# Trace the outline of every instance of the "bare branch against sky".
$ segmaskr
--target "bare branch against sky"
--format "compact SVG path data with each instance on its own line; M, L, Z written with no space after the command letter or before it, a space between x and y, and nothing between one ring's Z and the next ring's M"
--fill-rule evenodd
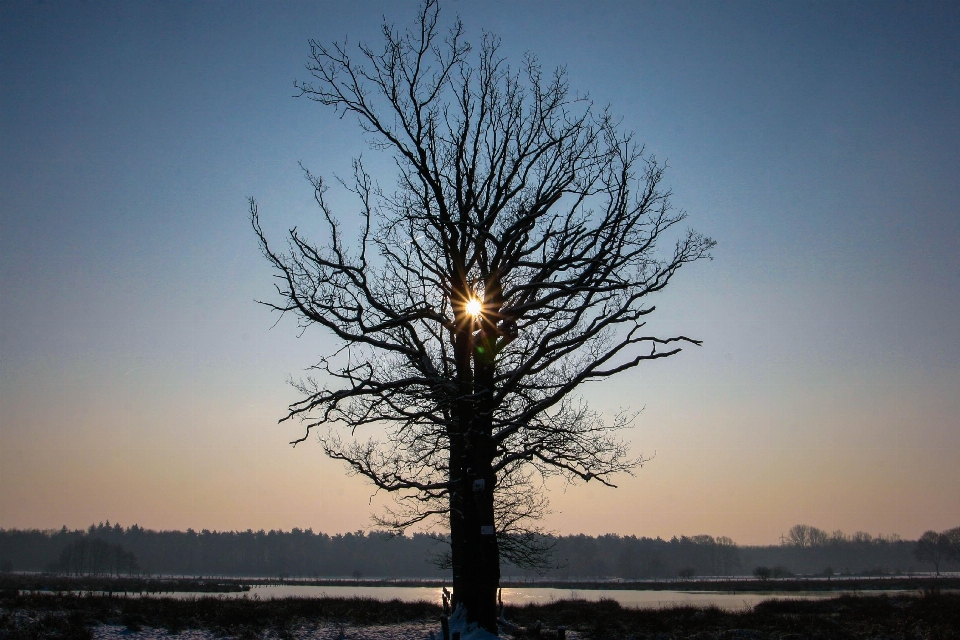
M276 272L278 300L263 303L276 312L294 314L304 329L319 325L337 339L314 368L318 375L295 384L302 397L290 405L288 416L306 424L301 443L318 427L324 452L382 491L395 495L398 507L379 521L401 532L414 524L438 524L449 532L454 606L464 604L467 620L497 632L496 596L502 559L523 564L543 548L523 544L533 540L530 520L542 514L539 484L554 476L612 486L616 476L638 467L618 433L632 424L629 415L604 416L589 408L578 393L583 386L680 352L681 346L700 343L684 335L650 333L646 320L656 310L650 298L666 288L681 267L708 256L715 242L681 225L686 216L670 206L670 193L662 188L663 168L608 113L570 89L564 70L545 71L530 52L515 68L502 55L498 37L487 34L474 51L458 19L442 27L438 2L427 0L409 31L384 24L382 46L311 43L310 81L296 83L303 96L358 120L374 150L388 153L396 167L396 190L382 190L361 160L354 161L352 182L342 184L358 198L361 210L359 237L352 242L342 231L342 219L327 202L324 179L306 171L325 225L322 246L290 229L285 253L271 247L252 199L250 216L264 254Z

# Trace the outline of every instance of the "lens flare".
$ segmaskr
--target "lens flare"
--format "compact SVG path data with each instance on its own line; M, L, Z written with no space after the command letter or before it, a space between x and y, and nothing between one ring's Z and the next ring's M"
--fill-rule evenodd
M467 302L465 309L467 313L473 316L479 316L482 310L482 305L480 301L476 299L472 299Z

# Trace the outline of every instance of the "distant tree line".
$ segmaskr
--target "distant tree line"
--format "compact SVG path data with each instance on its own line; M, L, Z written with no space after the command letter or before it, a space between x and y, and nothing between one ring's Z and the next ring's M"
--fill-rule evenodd
M878 575L934 570L938 574L942 566L960 570L960 527L940 533L928 531L917 541L904 540L895 534L874 536L861 530L849 536L840 530L830 533L813 526L798 524L791 528L778 546L744 548L743 560L745 567L753 567L752 574L761 579L785 577L795 574L832 576L845 574Z
M932 530L925 532L917 542L914 554L917 559L932 564L938 577L943 564L956 565L960 564L960 527L938 533Z
M887 536L881 535L875 538L869 533L859 531L849 536L840 530L829 533L816 527L802 524L797 524L790 529L784 543L799 548L814 548L835 547L850 543L861 545L892 543L897 543L901 541L899 536L895 534Z
M141 573L149 575L178 575L201 576L231 575L277 577L443 577L445 573L431 564L431 560L442 550L443 544L424 534L395 537L384 533L360 531L353 533L331 535L295 528L287 532L270 530L232 532L200 531L153 531L134 525L126 528L107 522L91 526L86 530L0 530L0 559L8 560L13 570L73 572L81 542L97 540L120 547L135 558Z
M417 577L442 579L447 573L436 565L445 550L444 542L426 534L395 536L380 532L358 532L332 535L295 528L289 531L151 531L135 525L126 528L107 522L81 530L0 530L0 567L4 570L97 574L140 573L148 575L381 578ZM663 579L680 577L750 575L765 579L794 575L880 574L901 572L957 570L960 566L960 527L939 533L929 531L917 541L905 541L896 536L874 536L860 531L850 536L838 531L829 534L809 525L796 525L778 546L738 546L729 537L702 535L661 538L609 535L544 536L542 543L553 548L552 569L545 575L557 578ZM536 577L535 572L504 565L503 576Z
M107 542L99 538L92 538L84 537L72 541L63 548L57 563L52 567L60 572L77 575L92 575L97 576L108 575L134 574L139 572L139 566L135 555L125 550L120 544Z
M611 534L594 537L581 535L547 537L553 546L554 567L547 575L559 578L611 578L634 579L735 575L741 572L740 549L731 538L703 535L674 537L670 539L615 535ZM536 574L511 567L504 567L504 575L532 577Z

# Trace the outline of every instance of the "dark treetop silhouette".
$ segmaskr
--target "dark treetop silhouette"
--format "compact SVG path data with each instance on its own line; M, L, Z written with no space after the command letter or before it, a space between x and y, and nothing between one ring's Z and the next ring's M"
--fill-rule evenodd
M631 423L625 412L608 420L571 395L582 383L604 379L642 362L679 353L681 343L699 344L686 336L658 337L644 332L644 318L654 310L645 297L664 288L681 266L707 256L714 241L687 229L665 255L657 250L658 240L686 217L669 206L669 192L658 187L664 169L617 128L609 113L570 93L563 70L547 75L530 54L513 70L498 53L499 40L487 34L476 52L464 40L460 21L441 35L436 1L427 0L413 29L401 33L385 24L382 52L361 44L355 60L344 45L311 43L310 81L295 83L303 96L357 117L375 149L391 152L399 172L395 191L381 190L358 160L348 187L362 202L361 230L355 245L346 239L324 196L325 181L307 171L330 237L319 247L291 229L286 253L271 248L260 225L254 200L250 214L264 254L277 270L279 301L265 303L279 312L295 312L304 326L318 324L335 334L343 346L315 364L323 379L306 378L297 385L304 398L290 406L287 417L304 420L307 435L322 424L332 427L318 435L326 453L398 499L380 520L398 529L437 519L449 527L454 603L464 605L468 620L496 633L495 597L501 557L524 566L538 563L539 553L529 523L543 514L542 479L553 475L610 485L613 474L632 470L642 460L630 457L617 432ZM357 440L353 436L365 426L385 434L384 439ZM351 437L343 440L335 427L346 428Z

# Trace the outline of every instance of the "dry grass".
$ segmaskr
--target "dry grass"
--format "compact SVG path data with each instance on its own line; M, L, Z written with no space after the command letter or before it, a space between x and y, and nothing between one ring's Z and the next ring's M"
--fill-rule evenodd
M507 615L514 622L531 628L538 619L543 624L540 639L556 637L555 630L560 624L588 640L693 639L699 640L770 639L780 640L868 638L960 640L960 594L929 593L924 596L843 596L825 601L771 600L735 613L714 608L674 607L655 609L628 609L613 601L560 601L548 604L508 608ZM0 637L9 639L58 638L65 640L88 640L91 626L98 624L121 624L134 631L145 626L177 632L189 629L205 629L220 635L236 637L291 637L293 629L320 624L341 624L353 627L396 625L439 618L440 610L435 604L353 598L289 598L270 600L202 597L190 599L25 594L9 591L0 593Z
M635 609L622 607L616 601L565 601L516 609L511 612L510 620L526 626L540 619L547 629L561 625L577 630L588 640L668 639L712 640L755 639L793 640L810 639L922 639L939 640L960 639L960 594L930 594L925 596L844 596L823 600L773 600L762 602L753 609L731 612L712 607L668 607L657 609Z

